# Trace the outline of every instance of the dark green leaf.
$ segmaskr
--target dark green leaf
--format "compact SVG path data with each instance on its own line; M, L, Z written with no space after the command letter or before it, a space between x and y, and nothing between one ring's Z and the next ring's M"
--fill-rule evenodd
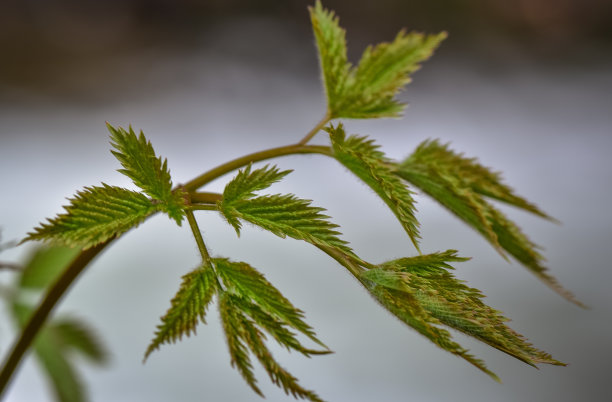
M57 341L61 348L65 350L74 350L89 358L92 361L98 363L105 363L108 359L108 352L104 346L99 340L94 331L83 322L75 319L64 319L53 320L49 325L49 330L56 334Z

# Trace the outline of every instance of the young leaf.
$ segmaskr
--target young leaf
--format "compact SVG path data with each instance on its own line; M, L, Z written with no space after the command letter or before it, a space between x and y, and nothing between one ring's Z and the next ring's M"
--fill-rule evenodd
M220 305L221 317L232 359L232 365L236 366L252 389L260 395L264 396L256 385L256 380L253 374L247 348L253 353L267 372L272 382L283 389L285 393L290 394L297 398L301 398L316 402L323 402L315 393L300 386L298 380L276 362L264 342L265 336L258 327L258 323L247 316L244 312L246 310L252 312L253 304L229 292L224 292L220 298Z
M55 281L56 279L78 253L79 249L56 246L54 247L39 247L34 251L25 264L20 276L18 287L21 289L41 289L45 288Z
M294 307L273 285L269 283L261 273L245 262L234 262L227 259L217 258L212 260L216 267L219 276L228 290L239 295L245 299L250 300L262 309L266 313L278 319L282 322L299 331L321 346L325 346L322 342L317 339L313 330L308 324L303 321L304 313L300 310Z
M335 16L333 11L324 9L320 1L317 0L314 7L309 7L312 25L317 45L320 65L330 116L335 117L342 108L343 98L343 94L346 85L346 81L349 77L350 64L348 64L345 34L345 30L339 26L338 17Z
M460 180L463 185L484 196L504 202L547 219L553 219L538 207L524 198L515 194L514 190L504 183L500 174L480 164L476 158L469 158L450 149L448 144L441 144L437 139L425 141L419 145L415 151L403 164L427 166L434 165L445 174L452 174Z
M351 86L345 90L344 99L339 117L356 118L400 117L406 104L397 101L395 97L411 80L410 75L420 67L419 63L428 59L439 45L447 36L445 32L434 35L428 35L412 32L408 34L401 30L392 42L379 44L374 47L370 46L365 50L359 63L352 71Z
M138 225L149 215L158 209L144 194L117 187L109 186L103 183L103 187L87 187L73 198L70 205L64 207L67 213L61 214L36 228L23 240L44 240L72 247L89 248L121 234L129 229Z
M373 269L362 274L361 280L377 301L390 312L403 322L443 349L464 359L499 382L498 377L486 367L483 361L472 356L467 349L452 340L451 334L447 330L437 327L442 324L437 318L427 312L415 296L409 292L396 289L407 287L404 283L399 284L402 276L376 269Z
M429 195L483 235L504 257L506 252L511 255L555 291L575 304L582 305L570 292L562 287L555 278L550 275L544 264L544 259L537 251L538 247L525 236L518 227L485 199L484 195L496 194L495 198L499 199L544 217L549 217L526 200L514 194L510 188L500 182L498 176L474 161L456 154L434 141L426 141L417 148L414 153L397 167L396 174Z
M347 59L345 32L339 25L338 20L331 11L324 9L318 0L315 7L310 9L312 24L317 44L324 84L328 102L328 117L333 118L362 118L399 117L405 105L399 102L394 98L410 81L409 75L419 68L419 64L429 58L434 50L446 36L445 32L435 35L426 35L401 31L392 43L382 43L374 47L368 47L364 52L358 65L353 68Z
M453 276L448 270L453 269L447 262L466 260L456 256L456 251L449 250L445 252L410 258L403 258L381 264L380 268L366 273L365 277L385 287L392 287L372 276L372 271L378 271L376 275L393 277L405 287L402 291L410 293L418 302L426 312L445 325L458 330L533 366L539 363L563 365L548 354L534 348L524 338L505 325L507 319L498 312L482 302L483 294L478 290L467 286Z
M128 131L120 127L116 128L107 123L107 127L111 134L111 144L115 149L112 153L119 160L123 167L119 171L127 176L148 195L161 204L161 209L165 212L180 225L183 219L184 199L181 191L172 192L172 180L167 165L167 160L157 156L151 144L145 137L142 130L138 137L130 126Z
M264 188L286 175L289 171L279 172L275 167L271 168L266 167L250 172L249 168L240 171L234 180L229 182L224 193L224 199L218 203L220 212L235 229L239 235L241 227L241 219L270 231L283 239L287 236L300 240L304 240L313 244L327 246L339 249L348 254L353 254L346 242L338 237L340 233L334 229L338 226L326 220L330 217L321 213L324 209L311 206L310 201L298 198L293 195L271 195L252 198L254 191ZM229 197L225 198L225 192Z
M171 306L165 315L161 318L162 324L158 326L153 340L152 340L145 353L144 360L146 360L151 353L165 343L174 343L179 340L184 336L189 336L193 333L195 334L198 321L205 322L206 309L211 302L213 297L218 292L216 275L212 267L208 266L202 266L183 276L183 281L177 293L171 301Z
M391 163L373 142L365 137L351 136L347 138L342 123L335 128L331 125L326 129L330 134L335 158L369 186L388 206L395 215L417 249L419 237L418 222L415 216L415 203L412 197L412 193L406 186L394 173Z
M264 189L279 181L293 170L280 171L276 166L270 167L267 165L262 168L251 171L251 164L244 169L240 169L238 173L226 186L223 193L223 198L224 202L229 203L239 200L249 199L255 196L254 192Z

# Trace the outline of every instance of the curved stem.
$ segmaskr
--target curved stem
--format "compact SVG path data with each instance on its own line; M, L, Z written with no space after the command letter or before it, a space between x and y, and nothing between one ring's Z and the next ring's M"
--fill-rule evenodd
M331 148L326 146L311 146L299 144L290 145L266 150L246 155L225 163L216 167L188 182L182 186L187 192L192 192L213 180L227 173L251 163L265 160L281 156L296 154L311 154L313 153L331 156L332 152Z
M114 240L110 239L93 247L83 251L78 255L50 288L22 331L20 337L13 346L10 354L4 362L2 371L0 374L0 396L4 391L20 361L49 315L53 308L61 298L76 278L91 261L107 246Z
M331 120L331 117L328 111L318 124L308 133L302 138L298 144L301 145L305 145Z
M3 394L21 360L53 309L66 291L89 263L115 239L111 239L83 251L78 255L48 291L21 332L19 338L14 344L4 362L0 376L0 399ZM223 175L250 163L292 154L320 154L332 156L332 149L326 146L309 146L302 144L294 144L253 153L233 160L218 166L190 181L182 187L186 191L192 193L202 186ZM301 142L307 141L315 135L326 122L324 118ZM208 197L215 198L209 193L196 193L196 199L200 196L208 200Z
M193 192L189 194L190 200L193 203L216 204L217 201L221 201L223 198L222 194L210 192Z

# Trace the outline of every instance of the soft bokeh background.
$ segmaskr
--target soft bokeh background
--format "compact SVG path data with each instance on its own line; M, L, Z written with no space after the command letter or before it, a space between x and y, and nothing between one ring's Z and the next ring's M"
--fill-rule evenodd
M257 267L300 308L335 355L307 359L273 348L277 358L306 385L329 401L602 401L610 399L612 277L609 260L612 223L609 207L612 164L607 156L612 148L611 2L603 0L418 1L380 0L376 2L329 0L325 5L336 10L348 32L350 55L354 61L367 43L390 39L402 27L431 31L448 30L451 36L401 97L411 104L403 120L346 121L348 131L373 135L391 157L403 158L424 138L437 138L501 171L512 186L564 223L558 226L509 208L504 208L545 251L553 274L592 308L584 311L558 297L520 266L503 261L482 238L427 198L418 198L424 251L457 248L472 261L458 265L457 275L488 295L487 302L513 319L511 326L570 366L533 369L491 348L457 335L505 381L501 386L468 364L439 349L383 311L341 267L314 248L246 227L239 241L231 228L212 212L198 215L212 252L248 262ZM295 142L321 117L324 103L305 1L273 0L260 1L132 0L115 1L3 0L0 4L0 219L4 241L22 238L36 223L61 211L65 198L84 186L103 182L131 187L110 153L104 122L143 129L159 153L168 158L175 182L185 181L226 160L256 150ZM215 310L211 310L209 324L199 328L198 335L154 354L145 366L140 361L160 315L164 313L184 274L198 263L198 253L189 231L158 215L111 247L88 270L61 303L60 312L89 319L113 351L113 365L106 370L84 368L93 401L259 401L231 366ZM408 240L381 201L334 162L314 155L279 158L278 165L296 171L273 189L317 200L341 226L346 237L364 258L377 261L415 253ZM9 402L50 400L35 361L26 359L6 396ZM269 401L291 401L259 371L260 384ZM0 325L0 343L4 354L15 335L5 319ZM27 255L27 245L0 253L0 261L17 261ZM210 185L212 191L221 190L226 177ZM10 273L0 272L2 283L10 283ZM321 134L314 142L327 142Z

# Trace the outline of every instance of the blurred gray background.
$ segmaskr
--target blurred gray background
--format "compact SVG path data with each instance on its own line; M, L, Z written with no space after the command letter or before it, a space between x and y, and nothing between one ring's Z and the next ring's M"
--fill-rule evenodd
M382 310L341 267L313 247L246 227L240 239L214 212L197 215L212 253L250 262L304 311L322 340L335 351L333 355L308 359L272 347L278 360L328 401L610 401L612 276L609 263L612 220L610 216L612 127L612 3L604 0L415 1L381 0L376 2L329 0L323 4L336 10L348 31L349 55L355 61L366 44L391 39L401 27L432 32L447 30L451 35L400 98L411 103L403 120L345 121L349 133L371 134L392 158L403 158L425 138L438 138L503 173L507 183L562 222L558 225L503 207L545 251L552 273L592 309L583 310L563 300L516 263L506 263L482 238L427 198L418 197L424 252L455 248L473 260L457 265L456 275L488 295L487 302L513 319L511 326L570 366L535 369L460 335L456 337L505 381L501 386L460 359L444 352ZM310 1L277 0L247 1L146 0L98 1L3 0L0 5L0 220L4 240L20 239L38 222L57 213L76 189L103 182L132 188L128 180L115 171L119 166L110 153L104 122L143 129L159 153L168 158L175 182L185 181L226 160L249 152L295 142L319 120L325 107L306 6ZM259 401L231 366L215 309L197 336L161 349L142 366L142 355L183 274L198 264L198 253L187 227L178 228L166 218L157 215L101 255L64 299L59 312L85 318L97 327L114 354L109 369L84 368L93 401ZM272 190L294 193L327 208L357 252L375 262L415 253L393 216L374 195L336 163L319 156L296 156L278 159L278 166L296 170ZM8 401L50 401L36 362L27 358L6 396ZM258 370L261 386L269 401L291 401ZM5 353L15 334L5 319L0 322L0 350ZM17 261L27 255L28 245L0 253L0 261ZM210 184L209 191L220 191L227 177ZM11 283L10 273L0 272L2 283ZM313 143L327 143L321 133Z

